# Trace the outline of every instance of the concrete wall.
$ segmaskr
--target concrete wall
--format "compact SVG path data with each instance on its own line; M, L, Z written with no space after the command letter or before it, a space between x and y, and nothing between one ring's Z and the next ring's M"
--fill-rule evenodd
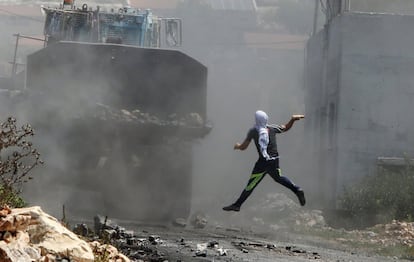
M405 152L413 157L414 151L413 145L414 139L414 115L410 113L414 98L414 37L412 30L414 23L414 16L359 14L349 14L341 17L342 27L337 29L342 31L342 61L339 112L338 144L341 148L338 165L338 174L344 182L355 177L367 174L372 171L376 158L380 156L402 156Z
M414 116L410 113L411 105L414 101L414 35L412 31L414 24L414 16L382 14L344 13L336 18L308 42L307 49L306 82L306 112L312 123L310 135L313 135L318 142L311 145L313 154L317 154L320 174L315 174L316 178L324 182L322 186L331 188L335 195L339 194L344 186L363 176L375 171L376 158L382 156L401 156L405 153L414 156ZM327 201L333 203L328 193L324 193Z
M339 96L339 89L341 58L341 32L334 29L340 27L341 20L334 20L330 26L321 31L310 39L307 44L306 52L305 81L305 86L306 126L306 138L311 170L311 174L314 178L314 185L312 190L318 193L314 196L320 201L322 205L330 205L332 200L336 194L336 168L337 154L336 131L337 107Z

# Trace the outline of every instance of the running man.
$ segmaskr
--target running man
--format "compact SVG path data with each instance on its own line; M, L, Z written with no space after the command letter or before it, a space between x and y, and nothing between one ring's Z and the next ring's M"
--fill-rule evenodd
M234 144L234 150L243 150L247 149L252 139L254 140L259 156L259 158L254 167L247 185L236 202L222 209L226 211L240 211L240 208L256 187L262 180L267 173L277 182L288 188L295 193L298 198L301 205L304 206L306 202L303 189L291 182L288 178L281 175L281 171L279 167L279 155L277 149L276 138L276 134L288 131L293 125L295 121L302 119L305 115L293 115L288 123L284 125L267 125L268 117L266 113L260 110L255 112L255 126L250 129L245 140L242 144L238 143Z

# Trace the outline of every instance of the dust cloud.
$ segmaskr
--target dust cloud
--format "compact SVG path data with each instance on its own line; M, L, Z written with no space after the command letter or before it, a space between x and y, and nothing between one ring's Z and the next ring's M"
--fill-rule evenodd
M183 152L172 152L166 147L149 148L143 151L153 150L155 158L149 159L144 155L135 156L132 144L125 145L120 141L110 141L114 146L110 152L105 151L105 145L92 141L85 141L86 137L76 137L71 142L68 130L75 129L63 120L69 114L80 114L88 109L88 105L107 99L102 96L111 88L103 82L99 85L89 86L86 82L77 85L80 89L75 91L82 99L82 103L71 103L70 98L63 101L48 101L55 110L57 121L55 132L43 136L41 128L33 127L38 130L34 142L38 145L46 165L35 170L34 180L24 189L31 203L42 205L45 210L60 218L63 204L72 203L67 209L76 208L81 212L93 214L105 206L102 196L92 191L81 190L84 185L107 187L109 205L119 210L142 209L149 213L159 211L155 203L157 198L163 200L169 189L159 189L151 195L141 195L140 186L156 186L158 179L170 179L169 184L181 190L191 186L191 212L202 211L208 215L229 219L235 219L220 209L235 201L245 186L257 157L253 142L245 152L232 150L235 142L242 142L254 121L254 112L259 109L268 112L270 124L286 124L292 114L305 113L303 84L304 64L304 45L310 32L292 33L283 28L269 29L259 29L257 22L259 18L253 8L241 9L220 6L204 9L196 4L193 6L180 6L175 10L163 11L168 15L175 15L183 18L183 42L182 51L208 67L207 101L207 116L213 127L208 135L190 145L186 142L182 145ZM307 116L304 120L296 122L291 131L277 136L283 174L311 194L312 190L313 170L308 166L307 153L304 147L305 122L312 116ZM2 13L0 17L9 24L1 23L1 36L10 40L1 42L0 61L11 61L15 41L9 36L17 32L30 35L42 35L43 26L39 17L22 22L22 17ZM103 147L102 158L91 160L94 164L106 161L107 157L112 156L112 161L118 163L109 170L101 170L106 174L99 178L89 176L85 173L75 174L74 154L84 154L84 159L88 159L88 152L80 152L77 144L92 151ZM296 196L267 176L244 205L253 205L256 201L270 192L285 193L297 202ZM192 159L192 179L184 175L180 181L173 180L165 163L181 162L178 158ZM43 123L51 120L44 114L37 120L27 116L29 109L22 110L24 106L15 106L15 114L19 122ZM127 168L133 161L141 167L142 176L131 180L136 174ZM304 22L312 24L313 4L307 4L310 20ZM149 207L137 206L136 200L144 197ZM19 50L19 58L32 52L33 48ZM2 102L0 106L3 120L9 110ZM151 176L156 172L165 173L165 178ZM182 199L181 205L186 207L188 199ZM22 26L14 25L13 21L21 22ZM72 150L63 150L72 144ZM8 74L7 70L2 70L2 75ZM73 97L73 93L68 93L67 98ZM186 154L186 149L191 150L192 154ZM98 133L102 130L91 130Z
M233 151L234 143L243 141L249 128L254 125L254 112L259 109L266 111L269 116L269 123L284 124L288 122L292 114L303 113L305 109L303 83L304 57L304 45L307 37L306 33L302 40L287 48L280 44L289 32L258 29L256 22L259 18L248 11L230 10L223 9L200 12L196 10L178 10L183 18L184 51L197 58L209 68L208 84L207 113L213 125L211 133L194 146L193 212L199 210L211 216L231 224L250 215L245 213L231 214L223 212L221 207L233 203L246 185L258 156L253 142L246 151ZM302 187L307 192L312 192L308 185L312 177L312 171L305 165L307 156L304 146L305 120L296 122L289 132L277 136L279 152L281 156L280 164L283 174ZM261 183L241 209L254 205L268 193L284 193L297 202L296 196L286 188L276 183L268 175ZM252 44L248 33L258 30L263 34L252 37L258 44ZM270 40L265 37L273 34L279 36ZM310 14L312 14L312 5L308 5Z

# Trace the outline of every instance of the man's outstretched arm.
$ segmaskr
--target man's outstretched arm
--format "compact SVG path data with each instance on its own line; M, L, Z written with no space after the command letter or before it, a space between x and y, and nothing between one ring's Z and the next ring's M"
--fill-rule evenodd
M250 140L246 139L242 144L238 143L237 142L234 146L234 150L243 150L247 149L250 143Z
M287 131L293 126L294 122L303 118L304 118L304 115L292 115L291 120L290 118L289 122L284 125L282 125L283 129L283 132L286 132Z

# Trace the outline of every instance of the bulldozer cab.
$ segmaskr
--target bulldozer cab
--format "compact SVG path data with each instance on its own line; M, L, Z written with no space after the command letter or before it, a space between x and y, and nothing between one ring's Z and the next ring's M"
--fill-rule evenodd
M165 47L172 48L180 46L182 42L181 25L181 19L175 18L163 18L155 16L149 9L142 11L142 10L129 7L120 8L116 10L113 8L105 10L98 7L94 10L84 3L81 8L76 8L67 2L63 8L43 8L46 18L44 28L44 33L49 44L58 41L69 41L99 43L109 43L130 45L144 47L160 48Z

